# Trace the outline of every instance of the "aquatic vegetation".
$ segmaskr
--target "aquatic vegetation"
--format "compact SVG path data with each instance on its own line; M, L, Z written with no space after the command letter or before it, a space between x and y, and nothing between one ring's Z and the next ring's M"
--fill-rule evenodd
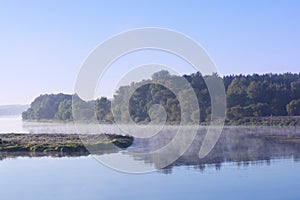
M133 137L129 136L125 136L112 134L89 134L85 135L73 134L0 134L0 152L45 152L43 153L52 152L60 152L64 153L68 152L85 153L92 149L97 151L106 150L111 150L119 148L126 148L130 146L133 142Z

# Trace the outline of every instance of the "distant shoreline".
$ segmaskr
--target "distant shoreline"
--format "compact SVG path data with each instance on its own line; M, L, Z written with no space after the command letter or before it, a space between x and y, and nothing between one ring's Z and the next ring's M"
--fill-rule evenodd
M20 116L23 114L21 113L25 111L31 106L29 105L26 104L22 105L0 105L0 117L5 116L13 116L20 115Z
M225 126L300 126L300 116L272 116L270 117L247 117L236 120L225 120ZM64 120L46 119L42 119L38 120L21 120L24 122L48 123L53 123L70 124L74 122L73 120L68 120L62 121ZM79 121L79 123L88 124L97 124L91 121ZM107 125L114 125L114 123L112 122L102 122L98 124L100 124ZM181 125L178 123L173 123L167 122L166 125L168 125L172 126ZM208 126L210 122L205 122L198 124L201 126ZM136 123L141 125L145 125L148 123ZM123 124L126 125L126 123Z

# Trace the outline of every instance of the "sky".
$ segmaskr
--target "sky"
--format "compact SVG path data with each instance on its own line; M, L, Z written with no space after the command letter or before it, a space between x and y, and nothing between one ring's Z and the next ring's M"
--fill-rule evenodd
M38 95L48 93L73 93L77 76L83 63L90 53L101 43L112 36L125 31L137 28L150 27L168 28L182 33L192 38L203 46L216 65L221 75L238 74L299 72L300 63L299 59L300 45L300 1L235 1L231 0L223 1L185 1L137 0L117 1L113 0L103 1L84 1L60 0L29 1L1 0L0 5L0 84L0 90L1 94L0 105L11 104L29 104ZM148 52L136 55L111 68L97 92L101 95L111 97L114 92L113 90L122 75L134 64L141 62L162 62L172 60L170 64L182 74L193 72L190 68L176 58L156 52ZM139 62L134 63L137 58Z

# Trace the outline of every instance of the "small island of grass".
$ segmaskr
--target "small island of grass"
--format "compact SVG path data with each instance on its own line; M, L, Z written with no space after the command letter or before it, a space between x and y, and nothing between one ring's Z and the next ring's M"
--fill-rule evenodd
M8 134L0 134L0 153L22 153L26 152L35 153L80 153L85 155L90 153L89 151L102 153L102 152L115 150L119 148L126 148L130 146L133 142L133 137L129 136L125 136L113 134L48 134L18 134L10 133Z

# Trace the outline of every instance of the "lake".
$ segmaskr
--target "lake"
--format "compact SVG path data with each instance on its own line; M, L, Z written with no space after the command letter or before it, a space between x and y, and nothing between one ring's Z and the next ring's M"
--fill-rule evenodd
M1 199L84 199L176 199L294 199L300 199L300 187L298 183L300 179L300 144L296 141L284 141L275 139L287 134L292 137L298 137L300 130L294 127L225 127L220 139L217 144L207 157L200 159L198 155L199 149L203 140L203 132L206 128L201 128L189 149L178 159L162 169L152 171L162 162L147 153L160 148L171 141L176 127L167 126L163 131L162 135L155 136L150 139L142 138L136 138L133 145L127 149L121 149L117 152L104 152L100 155L70 155L64 156L60 155L42 156L26 155L22 156L16 155L0 155L0 187ZM72 123L66 124L22 122L20 117L3 117L0 121L0 133L13 132L40 133L75 133L76 129ZM136 163L126 167L138 167L138 169L149 169L150 173L136 174L124 173L106 166L99 161L114 160L121 157L124 163ZM109 125L100 125L101 131L117 133L118 127ZM95 125L87 125L80 130L93 133L99 131L99 127Z

